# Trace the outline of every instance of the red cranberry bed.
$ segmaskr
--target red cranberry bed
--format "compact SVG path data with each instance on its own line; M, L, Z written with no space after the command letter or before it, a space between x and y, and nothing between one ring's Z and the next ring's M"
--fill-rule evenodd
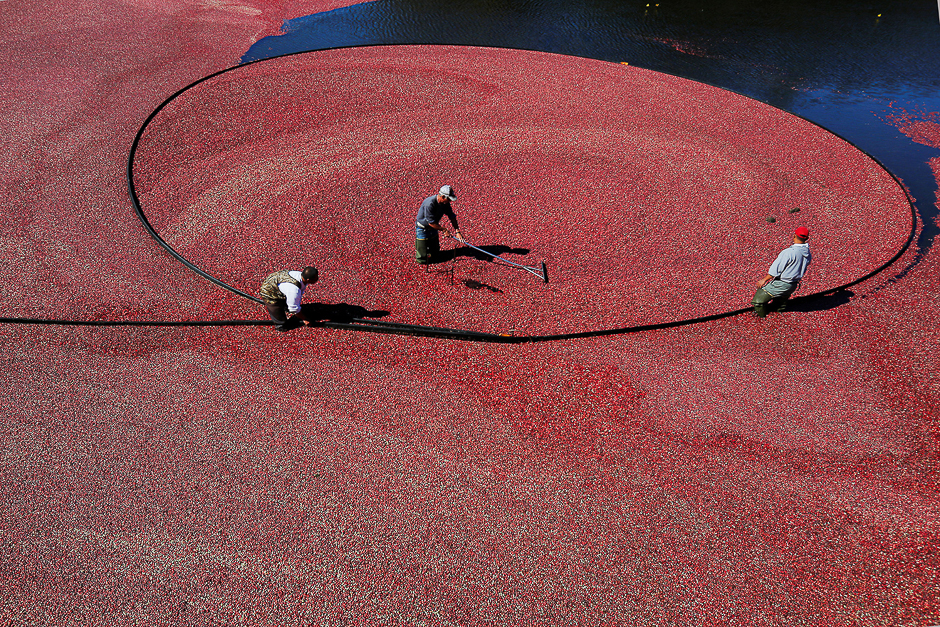
M128 151L146 117L175 91L230 65L260 36L299 3L159 7L60 0L54 12L12 2L3 29L11 45L0 100L7 144L0 168L3 316L23 320L0 325L3 371L0 474L0 618L12 625L928 625L939 621L937 454L938 253L920 239L881 274L759 320L743 315L668 329L588 339L505 345L310 328L277 335L269 326L95 326L27 324L42 319L108 322L266 320L264 309L197 276L156 245L133 213L124 176ZM835 289L880 268L904 246L913 224L905 191L869 157L819 127L749 99L708 86L619 64L508 50L409 45L312 53L235 68L184 91L156 115L141 136L132 170L142 209L158 233L192 264L252 295L267 272L314 263L322 275L305 300L361 308L385 321L522 335L566 333L679 321L747 307L756 283L799 225L809 227L814 261L798 295ZM413 223L418 204L444 183L455 185L461 229L469 241L523 265L547 265L550 282L445 242L453 258L425 268L414 263ZM938 137L930 120L918 123L917 136Z
M390 312L389 320L482 331L540 335L684 320L748 306L758 279L801 224L814 231L812 247L819 260L801 288L805 294L839 286L875 270L904 245L910 231L910 205L899 185L868 156L810 123L747 98L677 78L617 64L546 54L475 48L373 47L296 55L238 68L199 84L170 102L144 130L133 166L141 207L156 230L183 256L225 282L252 293L271 266L312 263L324 271L316 298ZM550 282L445 239L443 262L424 270L414 263L414 225L418 204L445 183L457 189L455 208L464 235L472 244L523 266L548 269Z

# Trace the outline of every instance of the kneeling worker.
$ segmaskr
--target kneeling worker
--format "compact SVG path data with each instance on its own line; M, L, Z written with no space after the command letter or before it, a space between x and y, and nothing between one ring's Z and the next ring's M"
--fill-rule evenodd
M811 255L807 241L809 237L809 230L802 226L796 229L792 245L780 253L769 269L767 275L758 282L758 288L752 300L755 315L762 318L768 314L768 305L773 299L777 311L783 311L790 296L797 288L811 261Z
M307 266L301 271L290 271L284 270L275 272L266 277L261 286L260 291L262 299L271 318L275 323L275 329L280 332L288 331L288 319L287 314L300 314L302 297L306 287L318 281L318 270L312 266ZM307 326L309 322L300 316L294 316L300 320Z
M419 264L426 264L439 253L440 247L439 232L443 231L450 236L450 231L439 222L446 215L454 229L454 237L460 241L464 241L459 228L456 217L450 203L457 199L452 186L446 184L440 188L438 193L429 197L423 201L419 209L416 220L416 259Z

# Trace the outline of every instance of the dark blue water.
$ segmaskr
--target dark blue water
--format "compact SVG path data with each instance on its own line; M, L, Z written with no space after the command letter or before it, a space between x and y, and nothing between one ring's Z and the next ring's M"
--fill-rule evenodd
M383 44L456 44L528 49L620 62L681 76L739 92L809 119L843 137L875 157L909 188L924 226L917 242L919 257L932 247L938 234L934 201L937 184L926 162L940 151L911 141L886 120L891 113L925 114L940 111L940 17L934 0L881 1L843 0L680 0L658 3L599 0L471 0L446 3L429 0L378 0L285 22L283 35L261 39L241 59L245 62L296 52L344 46Z

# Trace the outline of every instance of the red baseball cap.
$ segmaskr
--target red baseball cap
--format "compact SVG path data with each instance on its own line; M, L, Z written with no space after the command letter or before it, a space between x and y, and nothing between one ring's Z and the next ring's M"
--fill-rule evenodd
M809 234L808 228L804 226L801 226L796 229L795 234L796 236L804 238L808 238Z

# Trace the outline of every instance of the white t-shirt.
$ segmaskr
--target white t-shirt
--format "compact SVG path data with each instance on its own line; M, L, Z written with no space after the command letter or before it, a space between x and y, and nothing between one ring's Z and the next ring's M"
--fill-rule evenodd
M304 288L299 288L293 284L284 282L286 283L279 283L277 287L285 296L287 300L287 308L289 313L298 313L301 309L301 304ZM288 274L303 285L302 276L301 271L289 271Z

